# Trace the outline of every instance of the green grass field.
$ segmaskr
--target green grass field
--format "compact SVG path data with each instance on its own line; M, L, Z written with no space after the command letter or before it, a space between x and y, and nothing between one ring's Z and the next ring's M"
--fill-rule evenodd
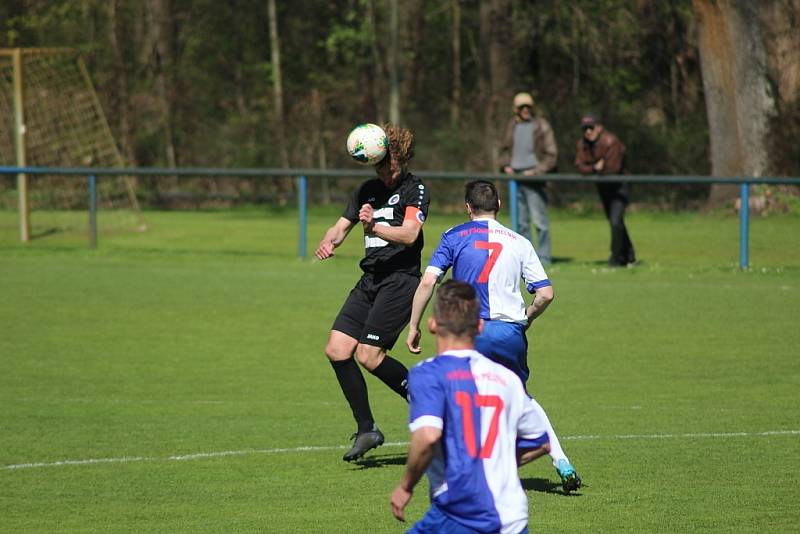
M329 262L297 260L297 214L293 210L245 210L147 213L148 232L101 234L99 249L88 251L84 234L53 232L21 246L11 212L0 213L0 532L404 532L391 515L388 500L405 462L406 405L372 376L367 376L373 409L388 442L358 465L340 461L355 425L322 350L334 315L359 274L360 234L357 230ZM558 261L549 270L557 300L529 333L533 391L550 416L586 486L576 495L563 496L550 463L542 459L519 471L530 500L531 532L795 532L800 516L800 217L778 216L752 220L751 271L738 270L738 224L735 217L636 213L626 218L642 264L634 269L607 270L608 229L603 218L554 212L553 248ZM309 250L338 215L336 210L313 211L309 225ZM429 255L441 232L462 218L433 214L425 228ZM413 521L422 516L429 502L423 481L406 515ZM399 343L393 354L409 366L417 361ZM432 339L425 337L426 355L432 355Z

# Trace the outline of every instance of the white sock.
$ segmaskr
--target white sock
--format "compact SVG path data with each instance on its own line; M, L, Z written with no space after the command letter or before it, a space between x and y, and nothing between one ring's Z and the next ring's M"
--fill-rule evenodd
M536 400L531 397L530 400L532 405L539 415L542 420L545 424L549 439L550 450L549 454L552 460L554 467L558 461L562 459L569 461L561 446L557 436L547 415L541 405Z

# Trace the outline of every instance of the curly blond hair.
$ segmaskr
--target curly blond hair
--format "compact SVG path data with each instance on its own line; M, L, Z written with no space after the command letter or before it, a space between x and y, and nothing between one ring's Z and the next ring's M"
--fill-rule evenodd
M389 151L402 166L413 158L414 154L414 135L410 130L391 123L384 123L381 127L385 132L389 140Z

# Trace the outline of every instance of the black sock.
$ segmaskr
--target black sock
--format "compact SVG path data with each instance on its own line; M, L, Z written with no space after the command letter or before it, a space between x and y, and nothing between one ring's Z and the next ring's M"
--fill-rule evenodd
M408 388L407 383L408 371L406 367L401 363L387 354L382 361L371 373L382 381L405 400L408 400Z
M330 362L333 368L345 397L349 404L358 426L358 433L368 432L373 429L375 422L370 408L366 383L358 365L352 357L346 360Z

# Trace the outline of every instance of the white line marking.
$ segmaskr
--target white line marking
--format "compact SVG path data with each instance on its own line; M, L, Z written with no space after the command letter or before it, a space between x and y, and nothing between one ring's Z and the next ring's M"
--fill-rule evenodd
M2 470L17 470L21 469L114 463L125 463L159 461L185 461L209 458L263 454L277 454L307 452L328 451L348 449L348 444L338 446L304 446L289 448L251 449L228 451L206 452L182 455L175 455L164 457L149 457L141 456L58 461L52 462L38 462L15 464L3 466ZM800 436L800 430L776 430L760 432L736 432L657 434L609 435L611 436L595 435L561 436L560 440L612 440L647 439L704 438L726 438L749 437L784 436ZM394 447L407 446L409 442L386 442L383 446Z
M4 466L4 469L17 469L43 467L53 467L69 465L82 465L106 463L125 463L154 460L157 458L137 457L121 457L119 458L106 458L96 459L74 460L67 460L52 462L42 462L19 464L15 464Z

